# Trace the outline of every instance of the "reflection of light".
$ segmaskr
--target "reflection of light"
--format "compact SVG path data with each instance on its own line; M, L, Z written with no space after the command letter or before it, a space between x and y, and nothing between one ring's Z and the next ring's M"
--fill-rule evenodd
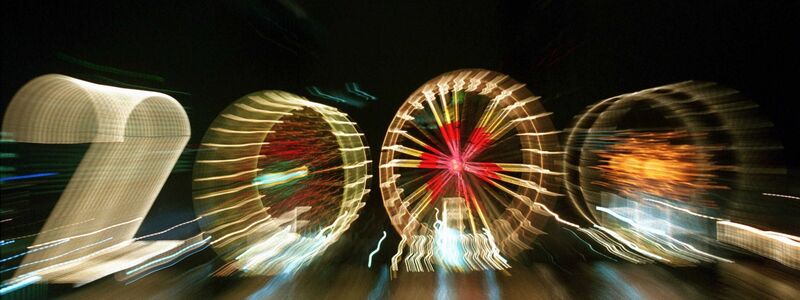
M268 298L294 278L294 272L281 272L267 283L265 286L249 296L247 299L249 300L260 299L264 299Z
M594 269L604 276L602 277L607 280L614 286L620 287L627 299L641 299L643 298L636 288L631 285L628 280L619 275L615 270L603 263L594 265Z
M616 260L610 257L605 255L606 254L601 253L594 249L594 247L592 245L581 238L574 232L572 230L563 227L561 228L569 232L584 244L592 251L597 254L602 256L606 258L616 262Z
M261 263L279 254L285 248L300 238L298 234L291 232L291 227L287 226L278 233L270 236L262 242L254 245L240 255L235 258L241 260L246 257L247 262L240 269L244 271L248 271L253 266ZM251 257L247 257L253 253L258 253Z
M305 165L301 167L296 168L283 172L269 173L258 176L253 180L254 185L256 185L260 188L265 188L274 186L282 184L297 179L305 177L308 173L308 169Z
M437 272L436 298L436 300L445 300L449 299L452 295L449 286L449 281L447 277L447 273L442 269L438 269Z
M488 299L493 300L498 300L502 298L499 287L496 280L495 271L486 269L484 272L486 281L487 289L487 293Z
M367 300L373 300L384 299L389 298L385 295L389 279L389 269L385 264L381 270L380 276L371 292L369 294Z

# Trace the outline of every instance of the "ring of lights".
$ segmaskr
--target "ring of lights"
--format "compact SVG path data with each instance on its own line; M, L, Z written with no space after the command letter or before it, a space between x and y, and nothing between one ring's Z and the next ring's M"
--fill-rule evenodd
M225 108L211 125L203 139L194 169L193 193L195 209L201 217L200 224L203 230L212 237L211 246L228 261L241 256L251 247L283 226L302 234L325 238L304 252L315 254L337 239L357 216L364 196L369 192L370 166L369 153L363 135L347 115L334 108L309 101L297 95L279 91L261 91L244 96ZM332 192L321 196L313 193L320 187L306 182L294 190L268 190L295 180L325 176L323 182ZM267 173L276 155L270 146L283 143L283 154L290 163L283 164L280 173ZM299 208L304 203L284 203L280 212L275 209L297 193L317 196L313 203L319 207L320 212L315 212L311 205ZM291 162L302 160L306 163L322 157L337 162L335 166L290 165ZM302 146L320 148L326 152L318 155L297 150ZM305 127L286 135L280 133L293 124ZM302 226L298 225L298 215L311 215ZM318 145L298 145L297 141L318 141ZM280 141L272 141L275 136ZM309 202L308 196L303 201Z
M685 145L709 158L710 164L724 166L713 170L701 170L696 172L721 177L729 185L739 185L747 179L748 175L725 166L749 164L749 160L759 156L754 154L754 150L741 147L740 142L747 133L747 127L756 128L763 125L763 121L755 118L748 112L755 107L735 91L713 83L687 81L609 98L590 106L587 111L578 117L566 140L566 152L564 156L565 173L564 178L567 194L573 205L586 222L597 224L599 215L594 208L601 200L599 189L593 182L604 181L596 167L598 160L597 150L608 145L598 145L604 135L612 135L620 133L620 121L632 114L634 106L643 105L648 109L662 114L663 118L672 122L667 128L658 129L679 130L687 133L682 141ZM721 214L720 207L727 204L703 198L706 202L704 213L716 215ZM734 194L741 193L743 189L738 188L731 191L720 191L715 193L728 193L727 199L742 199ZM629 134L641 136L641 132L632 129ZM743 124L742 120L748 120L747 124ZM703 190L697 189L698 195Z
M397 232L406 237L432 234L438 209L432 209L446 198L462 198L469 222L464 221L463 232L482 233L479 227L492 233L500 249L506 254L513 254L526 247L528 241L541 232L547 218L542 213L537 219L537 205L549 205L558 197L557 172L553 172L553 162L561 152L558 147L557 133L541 103L524 85L503 74L479 69L464 69L443 74L425 83L404 102L392 120L382 146L379 175L381 192L385 207ZM494 158L500 161L483 160Z

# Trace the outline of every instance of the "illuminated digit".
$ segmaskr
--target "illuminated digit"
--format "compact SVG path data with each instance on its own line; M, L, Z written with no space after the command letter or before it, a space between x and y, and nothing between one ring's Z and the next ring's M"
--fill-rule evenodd
M91 143L89 148L35 241L16 270L16 277L36 274L45 280L67 282L93 280L128 267L113 260L101 267L86 265L85 259L108 254L131 244L134 236L190 137L190 128L186 113L175 99L160 93L99 85L61 75L50 74L33 79L20 89L10 103L3 120L3 131L10 133L17 142L49 144L68 144ZM137 248L143 256L169 248L162 244L150 243L146 248L152 246L159 249ZM82 226L64 226L85 221ZM73 268L81 261L80 269Z
M369 152L363 136L347 115L334 108L309 101L299 96L279 91L264 91L250 94L236 101L225 109L210 126L202 142L194 170L193 183L195 209L201 217L200 225L211 238L210 246L225 259L231 261L229 271L240 270L250 274L270 274L293 271L305 264L339 238L357 216L358 210L364 205L363 198L369 191L370 167Z

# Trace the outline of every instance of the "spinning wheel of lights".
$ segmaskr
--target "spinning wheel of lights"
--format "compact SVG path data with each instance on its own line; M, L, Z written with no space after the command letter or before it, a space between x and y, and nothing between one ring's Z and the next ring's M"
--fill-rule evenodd
M380 187L386 209L396 230L404 237L432 234L438 217L450 216L453 223L453 207L462 207L452 226L463 233L479 234L489 230L504 254L511 255L527 247L525 238L532 239L547 220L542 214L536 219L537 205L548 204L558 196L554 178L561 173L552 172L554 158L559 154L556 133L542 104L524 86L506 75L486 70L469 69L449 72L429 81L411 95L399 109L391 123L383 144L380 163Z
M755 118L754 106L736 91L712 83L688 81L609 98L589 107L587 112L579 116L567 139L567 151L565 155L565 179L568 196L583 217L589 222L597 223L601 214L594 207L601 204L601 192L608 191L626 197L638 198L630 193L635 189L637 194L666 199L682 205L689 205L708 214L720 215L720 208L726 204L707 197L706 193L713 190L715 194L724 194L726 199L743 198L735 196L744 189L736 187L746 181L752 172L738 172L732 165L748 165L764 156L763 150L744 146L743 142L754 138L753 131L765 127L766 122ZM624 161L625 169L616 167ZM764 139L760 145L772 144Z
M201 217L200 224L212 238L211 245L222 256L237 263L236 268L249 272L270 273L303 263L333 242L347 229L363 205L362 198L368 193L370 160L363 136L347 115L331 107L312 102L293 94L277 91L264 91L250 94L229 105L213 122L203 139L194 170L193 190L195 208Z
M770 185L767 181L782 171L773 157L781 148L763 134L772 123L758 117L757 106L736 91L713 83L687 81L609 98L589 107L587 112L579 116L567 139L565 162L565 179L568 196L585 220L606 233L633 251L611 251L620 257L637 262L658 261L674 265L690 265L700 262L732 261L696 248L696 243L708 243L709 238L756 252L793 267L799 266L793 240L776 238L768 233L737 222L764 225L772 222L764 216L778 215L787 205L774 202L766 205L759 188ZM765 249L794 249L771 252Z

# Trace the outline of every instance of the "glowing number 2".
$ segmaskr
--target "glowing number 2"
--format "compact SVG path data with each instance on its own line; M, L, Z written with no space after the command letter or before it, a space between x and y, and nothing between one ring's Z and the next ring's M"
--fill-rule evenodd
M29 143L62 144L92 143L35 241L16 271L17 277L33 271L46 278L64 277L64 269L73 262L130 244L145 215L149 210L190 136L189 122L186 113L176 100L164 94L99 85L60 75L50 74L33 79L20 89L9 104L3 123L3 131L11 133L16 141ZM87 221L84 226L74 227L64 226Z

